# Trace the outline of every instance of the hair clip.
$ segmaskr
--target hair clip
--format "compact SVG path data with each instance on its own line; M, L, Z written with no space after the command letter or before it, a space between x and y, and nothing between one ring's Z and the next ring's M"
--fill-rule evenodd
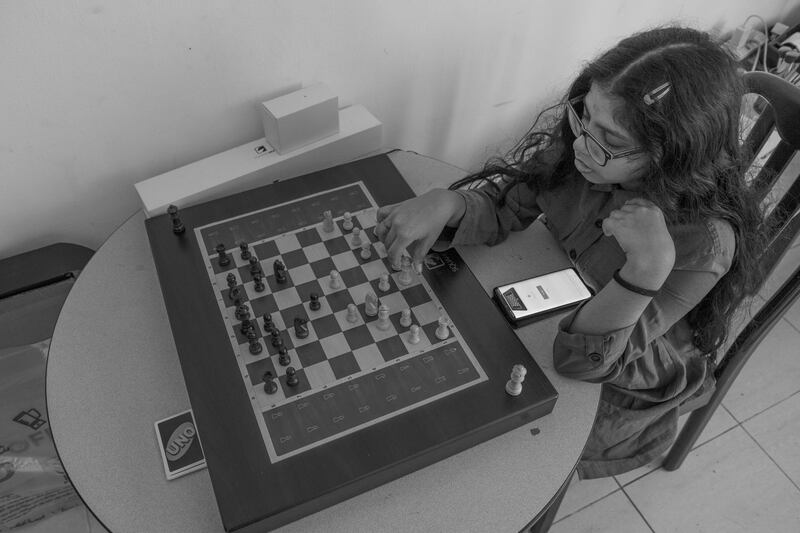
M651 91L645 94L643 98L645 104L649 106L658 101L671 91L671 82L666 82Z

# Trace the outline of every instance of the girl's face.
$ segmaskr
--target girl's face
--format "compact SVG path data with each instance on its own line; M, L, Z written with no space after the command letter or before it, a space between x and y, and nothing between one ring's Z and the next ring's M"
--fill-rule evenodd
M593 83L583 102L582 122L585 129L589 132L612 153L620 153L637 147L639 144L628 131L615 120L617 109L624 103L619 99L612 96ZM635 189L648 166L650 159L646 153L639 153L625 157L609 159L603 167L591 157L587 150L586 137L582 135L577 137L573 144L575 156L574 164L578 171L589 181L596 184L619 184L631 189Z

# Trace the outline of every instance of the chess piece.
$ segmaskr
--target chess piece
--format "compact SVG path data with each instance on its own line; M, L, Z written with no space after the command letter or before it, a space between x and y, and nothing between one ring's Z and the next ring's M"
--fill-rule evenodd
M378 285L378 289L383 292L389 291L391 287L389 281L389 275L386 271L380 274L380 279Z
M508 394L514 396L518 396L522 390L522 383L528 370L522 365L518 364L513 366L510 378L506 384L505 389Z
M239 242L240 254L241 259L247 261L249 260L251 256L251 252L250 252L248 243L244 241Z
M262 292L265 290L265 286L262 275L259 271L259 273L254 274L254 288L256 292Z
M438 326L435 332L436 337L441 340L444 340L448 338L450 334L448 326L448 319L444 316L440 316L438 320Z
M371 255L371 249L370 242L368 241L364 241L361 246L361 250L360 255L362 259L370 259Z
M263 317L264 325L264 330L265 332L270 331L274 328L273 322L271 314L267 312L268 313L264 313Z
M251 330L255 335L255 329L252 321L248 318L244 318L240 325L240 330L243 335L247 335ZM248 314L249 317L249 311Z
M310 301L309 306L310 310L315 311L316 311L320 310L321 306L321 304L319 300L319 295L316 293L311 293L310 296Z
M273 373L270 371L266 371L263 376L262 379L264 383L264 390L266 394L273 394L277 392L278 387L275 382Z
M361 236L361 229L355 226L352 230L352 234L351 245L356 248L360 247L363 243Z
M295 334L298 339L303 339L309 337L309 331L307 323L307 320L301 317L294 317L294 326Z
M384 304L380 304L378 311L378 320L376 326L379 330L386 331L391 327L391 323L389 319L389 313L390 313L388 305Z
M259 259L254 255L252 253L248 261L250 265L250 271L251 275L255 275L257 273L263 274L263 270L260 263Z
M379 302L377 297L374 292L370 291L365 295L365 304L364 313L368 316L372 317L377 315Z
M283 345L283 343L280 331L276 329L272 329L271 332L271 342L274 347L278 348Z
M225 267L229 265L231 261L229 256L227 255L225 245L221 243L215 247L215 250L218 254L218 263L221 267Z
M406 286L411 284L413 280L412 273L412 262L410 256L401 256L401 271L398 277L398 282L402 285Z
M249 350L251 354L256 355L262 352L263 347L256 336L254 332L253 338L249 340Z
M296 370L291 366L286 368L286 382L288 386L294 387L299 384L299 379L296 374Z
M168 206L167 212L171 218L172 224L172 230L174 234L181 234L185 232L185 227L178 215L178 207L172 204Z
M330 273L329 287L334 290L338 290L342 288L342 284L339 272L333 269Z
M276 259L273 264L274 273L275 277L275 281L280 284L286 283L287 281L286 268L280 259Z
M287 366L291 363L291 359L285 346L281 346L278 352L279 358L278 356L278 361L281 366Z
M228 295L230 300L234 302L239 298L240 294L240 290L238 286L235 285L229 289L229 291Z
M331 210L326 210L323 214L323 219L322 228L323 232L328 233L332 233L334 230L334 224Z
M250 318L250 312L249 307L245 304L241 304L236 308L235 315L236 319L241 321L245 319Z
M229 273L226 277L226 282L229 288L230 290L238 284L236 277L233 273Z
M411 314L411 310L407 308L402 310L399 322L401 326L406 327L410 327L412 323Z
M343 215L342 228L346 231L350 231L352 230L354 226L351 213L347 212L346 211Z
M411 344L418 344L420 341L420 329L418 325L414 324L410 326L408 342Z
M360 317L358 311L357 307L354 303L347 304L347 311L346 320L350 323L357 323Z

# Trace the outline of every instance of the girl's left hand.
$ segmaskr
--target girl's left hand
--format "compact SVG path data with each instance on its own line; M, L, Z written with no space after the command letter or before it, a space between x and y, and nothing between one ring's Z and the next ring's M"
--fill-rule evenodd
M654 285L660 286L672 270L675 259L675 249L673 240L668 231L662 211L653 203L642 198L636 198L628 201L618 209L612 211L602 224L604 234L615 238L626 255L627 261L626 266L639 272L648 273L649 281Z

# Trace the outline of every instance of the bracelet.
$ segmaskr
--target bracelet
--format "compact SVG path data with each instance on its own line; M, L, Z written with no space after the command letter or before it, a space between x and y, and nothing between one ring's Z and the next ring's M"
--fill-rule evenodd
M659 291L655 290L645 289L638 286L632 284L626 281L621 277L619 268L613 272L613 279L621 286L626 289L630 291L644 296L653 297L657 295Z

